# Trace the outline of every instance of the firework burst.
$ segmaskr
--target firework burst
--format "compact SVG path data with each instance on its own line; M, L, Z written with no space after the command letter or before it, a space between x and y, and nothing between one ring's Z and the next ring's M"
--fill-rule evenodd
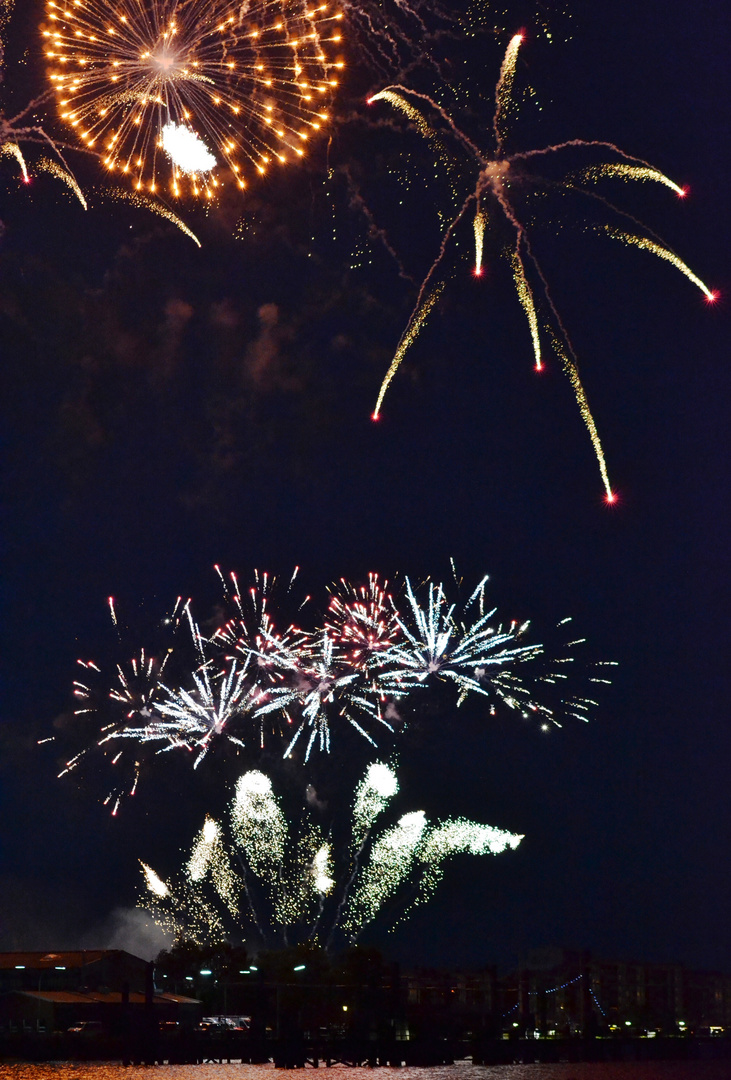
M72 685L75 702L73 727L85 744L64 762L59 776L96 770L99 756L112 768L112 778L102 802L116 814L123 798L136 792L143 767L149 765L148 746L157 743L153 753L173 745L165 732L160 730L161 717L157 707L164 707L167 691L163 682L174 652L172 643L155 652L139 647L129 659L129 652L108 673L93 660L77 660L79 671ZM173 640L188 608L179 597L171 615L163 621ZM120 632L114 601L109 598L109 611L114 628Z
M116 666L116 680L110 687L96 663L82 660L83 674L74 684L78 715L94 726L94 740L65 763L63 774L75 770L98 747L113 765L134 763L133 778L126 788L134 792L142 759L170 752L189 751L195 768L218 746L254 762L273 743L284 755L307 765L314 752L329 753L332 740L354 730L365 748L394 743L409 726L402 708L442 684L454 692L457 706L471 696L488 701L491 716L500 705L535 718L544 729L568 716L585 720L598 703L580 688L578 673L569 680L563 664L572 663L583 638L556 647L528 641L529 622L500 622L486 603L487 577L462 602L462 583L455 577L453 585L428 581L417 587L407 578L394 595L375 573L360 587L343 580L331 587L324 620L311 630L289 623L283 632L277 631L271 601L276 578L257 571L251 588L242 592L235 574L227 581L216 567L224 589L224 601L234 612L224 611L205 635L193 617L190 602L177 601L170 624L177 632L175 675L166 667L172 648L161 662L141 649L129 663ZM595 664L587 666L589 682L609 682ZM116 783L108 798L116 813L121 787ZM374 803L364 788L362 817ZM110 616L119 632L115 603L110 600Z
M207 816L181 871L165 882L148 864L141 863L145 886L140 905L150 909L158 922L181 939L205 943L226 934L237 938L254 932L264 944L307 940L328 945L340 937L352 944L408 884L414 896L401 918L430 897L444 874L446 860L458 854L495 855L518 846L523 836L456 817L431 824L423 810L406 812L378 831L375 820L387 812L400 787L393 766L374 761L356 786L348 814L350 835L341 846L334 844L306 810L298 824L288 821L270 778L256 769L239 777L226 821L220 822Z
M368 586L355 586L343 579L330 589L331 597L326 618L326 630L341 652L346 654L349 663L355 668L365 671L369 670L383 652L398 641L400 634L397 616L392 596L388 593L388 581L381 584L377 574L369 574Z
M220 167L224 165L237 188L244 189L248 176L264 175L272 164L298 160L305 154L308 143L329 120L329 102L344 62L339 58L341 12L329 5L310 5L304 0L266 0L242 5L223 0L117 0L113 5L99 0L48 0L42 32L48 74L60 116L87 150L100 155L110 173L127 178L137 191L160 194L164 189L175 196L187 193L211 199L223 182Z
M493 227L503 233L506 225L513 239L501 249L510 268L516 292L528 325L536 371L544 368L543 341L547 337L572 385L579 410L590 435L608 502L617 500L608 476L604 451L579 373L575 351L553 300L529 235L527 213L522 202L533 194L556 190L578 194L638 227L637 221L586 186L605 178L663 184L682 198L688 192L658 170L607 141L574 139L540 149L511 153L505 149L514 102L512 93L522 34L511 38L499 72L492 123L493 150L486 153L458 128L453 119L430 97L400 85L388 86L369 99L371 103L385 101L405 115L431 144L440 142L435 125L440 125L459 148L459 160L466 158L478 168L477 183L458 198L458 208L444 230L439 251L420 287L416 303L381 386L372 419L379 418L385 394L404 357L418 335L443 286L438 274L458 227L466 216L473 215L475 255L474 272L479 278L483 271L486 232ZM674 252L654 239L612 226L603 226L600 230L627 245L641 248L672 264L704 293L710 303L718 297ZM535 165L569 151L610 153L617 160L584 168L557 182L536 174ZM431 123L422 110L426 108L435 119Z

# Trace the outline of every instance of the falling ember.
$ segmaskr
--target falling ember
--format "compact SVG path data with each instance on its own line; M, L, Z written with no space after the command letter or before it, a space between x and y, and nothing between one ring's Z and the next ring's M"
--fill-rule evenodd
M501 66L495 94L495 108L493 126L497 153L500 154L506 134L506 115L510 108L512 90L519 48L523 40L523 34L516 34L510 41Z
M435 132L421 112L417 109L401 94L391 88L386 88L368 99L369 105L382 100L388 102L405 114L423 136L429 138L434 136Z
M20 167L24 183L29 183L30 179L24 157L18 144L11 141L0 144L0 156L4 155L11 156L16 159Z
M475 255L475 276L481 276L483 271L482 268L484 241L485 230L487 223L487 213L478 205L474 219Z
M438 283L431 293L427 297L413 315L400 341L393 359L381 386L372 419L378 420L382 403L389 385L397 371L406 353L418 336L429 314L441 295L444 287L442 283Z
M605 231L611 236L630 246L634 246L652 253L670 263L675 267L703 292L709 302L713 303L717 298L717 294L711 291L705 284L675 253L659 244L645 237L637 236L609 226L604 226Z
M170 222L193 241L197 247L201 248L201 242L195 234L182 219L166 206L152 198L138 192L129 192L120 188L108 188L100 192L103 196L112 200L127 202L140 209L148 210Z
M509 258L512 267L514 280L518 297L526 315L528 321L534 353L536 371L541 371L543 366L541 356L541 348L537 315L533 295L525 274L525 269L518 247L510 253Z
M584 169L579 175L580 180L593 181L604 178L619 178L641 182L643 181L660 183L674 191L680 198L684 198L688 193L687 188L681 187L661 172L649 166L641 165L631 165L623 163L610 163Z
M580 412L588 430L597 459L606 494L605 498L608 503L616 502L616 497L612 491L608 476L606 462L598 431L585 394L579 375L576 361L555 334L551 333L552 343L572 386Z
M70 188L86 211L88 208L87 201L78 183L73 175L53 160L43 157L37 163L36 167L47 172Z
M114 603L114 598L110 596L108 599L108 601L111 617L114 625L117 626L118 625L116 613Z

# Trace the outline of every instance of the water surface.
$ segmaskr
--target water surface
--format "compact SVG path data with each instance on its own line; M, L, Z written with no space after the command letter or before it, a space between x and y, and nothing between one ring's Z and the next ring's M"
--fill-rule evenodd
M320 1080L731 1080L731 1062L629 1062L623 1063L536 1064L477 1066L467 1063L426 1068L351 1068L333 1065ZM0 1080L274 1080L273 1073L279 1074L281 1078L302 1076L303 1070L276 1070L273 1065L223 1064L133 1066L126 1068L117 1063L59 1063L0 1065ZM308 1080L315 1080L309 1067L307 1071Z

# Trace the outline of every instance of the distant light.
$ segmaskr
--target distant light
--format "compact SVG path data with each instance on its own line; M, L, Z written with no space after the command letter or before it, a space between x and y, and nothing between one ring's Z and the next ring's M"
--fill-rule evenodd
M15 965L15 969L18 970L23 970L25 969L25 965Z
M302 964L298 965L293 968L293 971L297 972L300 971L305 970L306 966L306 965Z
M514 1021L512 1026L515 1028L519 1027L519 1023Z
M249 974L251 973L250 970L246 969L247 970L239 970L239 974Z
M199 973L200 975L205 976L210 976L213 972L209 969L201 969Z
M254 972L258 971L258 969L254 964L250 965L250 971L254 971Z
M55 965L55 970L66 970L66 967L57 965L56 967Z
M347 1005L343 1005L342 1008L343 1011L346 1012L348 1011L348 1007Z
M631 1026L631 1021L625 1021L625 1026Z
M186 981L193 981L193 977L191 976L187 976L185 977Z

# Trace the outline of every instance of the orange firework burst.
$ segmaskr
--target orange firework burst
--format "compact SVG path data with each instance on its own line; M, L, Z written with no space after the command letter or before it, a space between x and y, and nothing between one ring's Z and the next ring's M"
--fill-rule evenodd
M304 155L308 140L329 120L328 104L343 64L337 53L341 13L325 4L316 7L303 0L263 0L240 4L221 0L48 0L42 32L49 76L62 119L72 127L84 146L99 154L109 170L128 176L136 189L159 193L165 187L178 196L185 190L211 199L221 185L220 166L228 168L238 188L245 188L247 174L264 174L270 164L297 160Z

